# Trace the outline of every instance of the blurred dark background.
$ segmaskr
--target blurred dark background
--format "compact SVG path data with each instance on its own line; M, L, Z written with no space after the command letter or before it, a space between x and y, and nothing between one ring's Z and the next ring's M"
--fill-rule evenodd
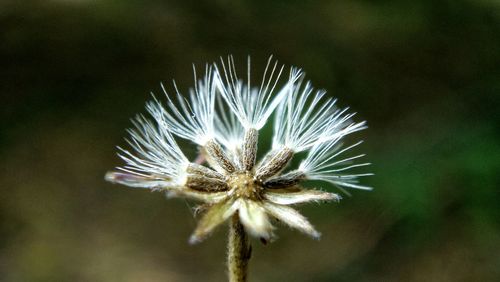
M0 281L225 281L225 227L201 244L192 247L186 242L196 223L191 212L192 202L165 199L162 195L105 183L103 173L122 163L115 154L117 145L124 145L125 128L132 126L129 119L142 110L152 91L160 94L160 83L175 79L183 90L193 84L192 63L200 66L232 53L242 67L250 54L258 73L271 53L284 64L302 67L315 86L338 98L340 106L350 106L360 120L367 120L370 128L353 138L366 140L359 150L368 154L375 176L363 179L365 184L376 187L372 192L354 191L340 203L304 206L300 208L324 235L319 242L283 227L278 229L279 240L265 247L255 240L250 270L250 281L500 281L499 103L500 81L500 2L495 0L417 1L130 1L68 0L22 1L0 1Z

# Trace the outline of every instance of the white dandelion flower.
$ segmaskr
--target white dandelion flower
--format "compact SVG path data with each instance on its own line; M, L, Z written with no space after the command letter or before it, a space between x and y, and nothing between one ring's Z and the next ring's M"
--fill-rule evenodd
M352 163L362 156L340 157L359 143L343 148L338 145L344 136L365 128L364 122L356 123L352 121L353 115L335 107L335 99L327 98L324 91L314 91L310 83L303 85L302 72L292 67L287 81L278 81L284 68L269 60L260 85L252 87L250 77L250 61L248 61L247 81L243 82L237 76L233 58L229 57L228 62L221 62L221 69L216 65L207 68L204 78L196 82L195 88L190 92L189 101L183 98L176 87L176 102L167 95L166 108L156 99L146 105L153 122L140 115L134 122L135 129L129 130L131 150L121 149L120 157L125 161L125 165L106 175L107 180L124 185L165 191L169 197L183 197L202 202L197 210L203 213L190 239L192 243L202 241L219 225L229 219L247 233L266 241L274 239L276 220L315 238L319 238L320 234L300 212L289 206L305 203L323 201L340 201L340 195L320 190L303 188L301 184L308 180L319 180L328 182L340 187L370 189L358 183L358 178L369 174L351 174L348 170L369 164L358 164ZM276 112L273 150L260 161L256 162L259 131L266 123L273 112ZM208 165L190 162L177 144L172 134L191 141L199 145ZM308 151L308 155L301 163L298 169L283 173L295 154L301 151Z

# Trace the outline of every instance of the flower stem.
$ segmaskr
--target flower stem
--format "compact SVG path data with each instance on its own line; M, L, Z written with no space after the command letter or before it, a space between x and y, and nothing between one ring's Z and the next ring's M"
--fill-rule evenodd
M245 231L244 228L239 219L239 215L236 213L232 218L230 225L229 233L228 248L228 260L227 260L229 280L231 282L243 282L247 281L247 268L251 255L251 247L248 240L248 236Z

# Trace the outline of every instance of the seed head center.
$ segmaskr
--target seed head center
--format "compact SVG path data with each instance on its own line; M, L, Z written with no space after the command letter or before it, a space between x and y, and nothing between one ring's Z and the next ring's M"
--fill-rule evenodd
M236 196L238 197L252 199L256 200L261 198L261 194L263 187L256 182L252 173L247 171L248 172L239 172L234 174L229 177L228 184L231 190L233 190Z

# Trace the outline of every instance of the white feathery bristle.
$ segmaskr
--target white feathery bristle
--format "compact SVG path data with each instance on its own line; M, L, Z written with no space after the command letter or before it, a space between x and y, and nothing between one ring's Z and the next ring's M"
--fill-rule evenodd
M313 94L314 90L308 81L303 88L301 79L299 82L293 85L293 89L288 97L279 105L275 116L274 127L273 148L277 149L284 146L291 149L296 152L304 151L313 146L326 132L331 130L338 121L334 118L344 113L335 107L335 100L330 98L325 98L326 91L317 91Z
M336 111L330 118L329 124L324 133L318 138L317 143L321 143L326 142L337 139L350 134L367 128L365 120L358 123L351 121L351 118L356 115L356 113L344 114L350 108L344 108L346 109Z
M152 175L167 179L171 182L179 185L183 185L185 181L185 172L188 165L189 161L182 152L167 127L166 121L163 118L164 116L152 113L157 123L156 127L153 123L142 116L138 116L132 121L136 128L127 130L132 138L126 140L135 151L135 155L127 150L119 148L122 152L119 156L127 163L124 167L118 167L119 170L139 176L148 177Z
M243 142L244 133L244 129L237 117L228 107L221 96L217 94L216 99L215 124L215 136L216 140L222 144L226 148L234 155L240 149Z
M148 111L153 112L161 112L168 124L168 128L171 132L180 137L189 140L202 146L214 138L215 133L213 124L214 120L214 109L216 89L214 84L212 67L207 66L204 78L197 81L195 68L193 68L195 79L195 88L190 90L189 101L181 95L175 83L174 86L176 93L176 99L178 106L174 103L174 100L170 97L162 84L162 88L167 98L167 108L165 109L157 99L147 104Z
M309 180L317 180L329 182L339 187L354 188L366 190L370 190L373 188L366 186L358 185L358 177L373 175L372 173L356 174L344 173L351 169L364 166L370 165L370 163L366 163L354 164L353 161L366 155L363 154L345 158L344 157L338 158L340 156L345 152L357 146L363 142L361 141L350 146L343 148L341 143L338 142L342 136L322 143L318 143L311 148L307 157L301 163L298 170L303 172Z
M248 58L247 71L247 82L246 84L237 77L233 56L229 56L226 64L222 58L221 63L223 73L221 74L217 68L216 72L215 83L229 107L234 113L245 129L253 128L258 130L263 127L274 110L290 90L295 82L301 75L301 70L292 68L287 82L275 95L277 84L285 66L278 67L277 61L273 62L270 56L259 88L252 88L250 78L250 58Z

